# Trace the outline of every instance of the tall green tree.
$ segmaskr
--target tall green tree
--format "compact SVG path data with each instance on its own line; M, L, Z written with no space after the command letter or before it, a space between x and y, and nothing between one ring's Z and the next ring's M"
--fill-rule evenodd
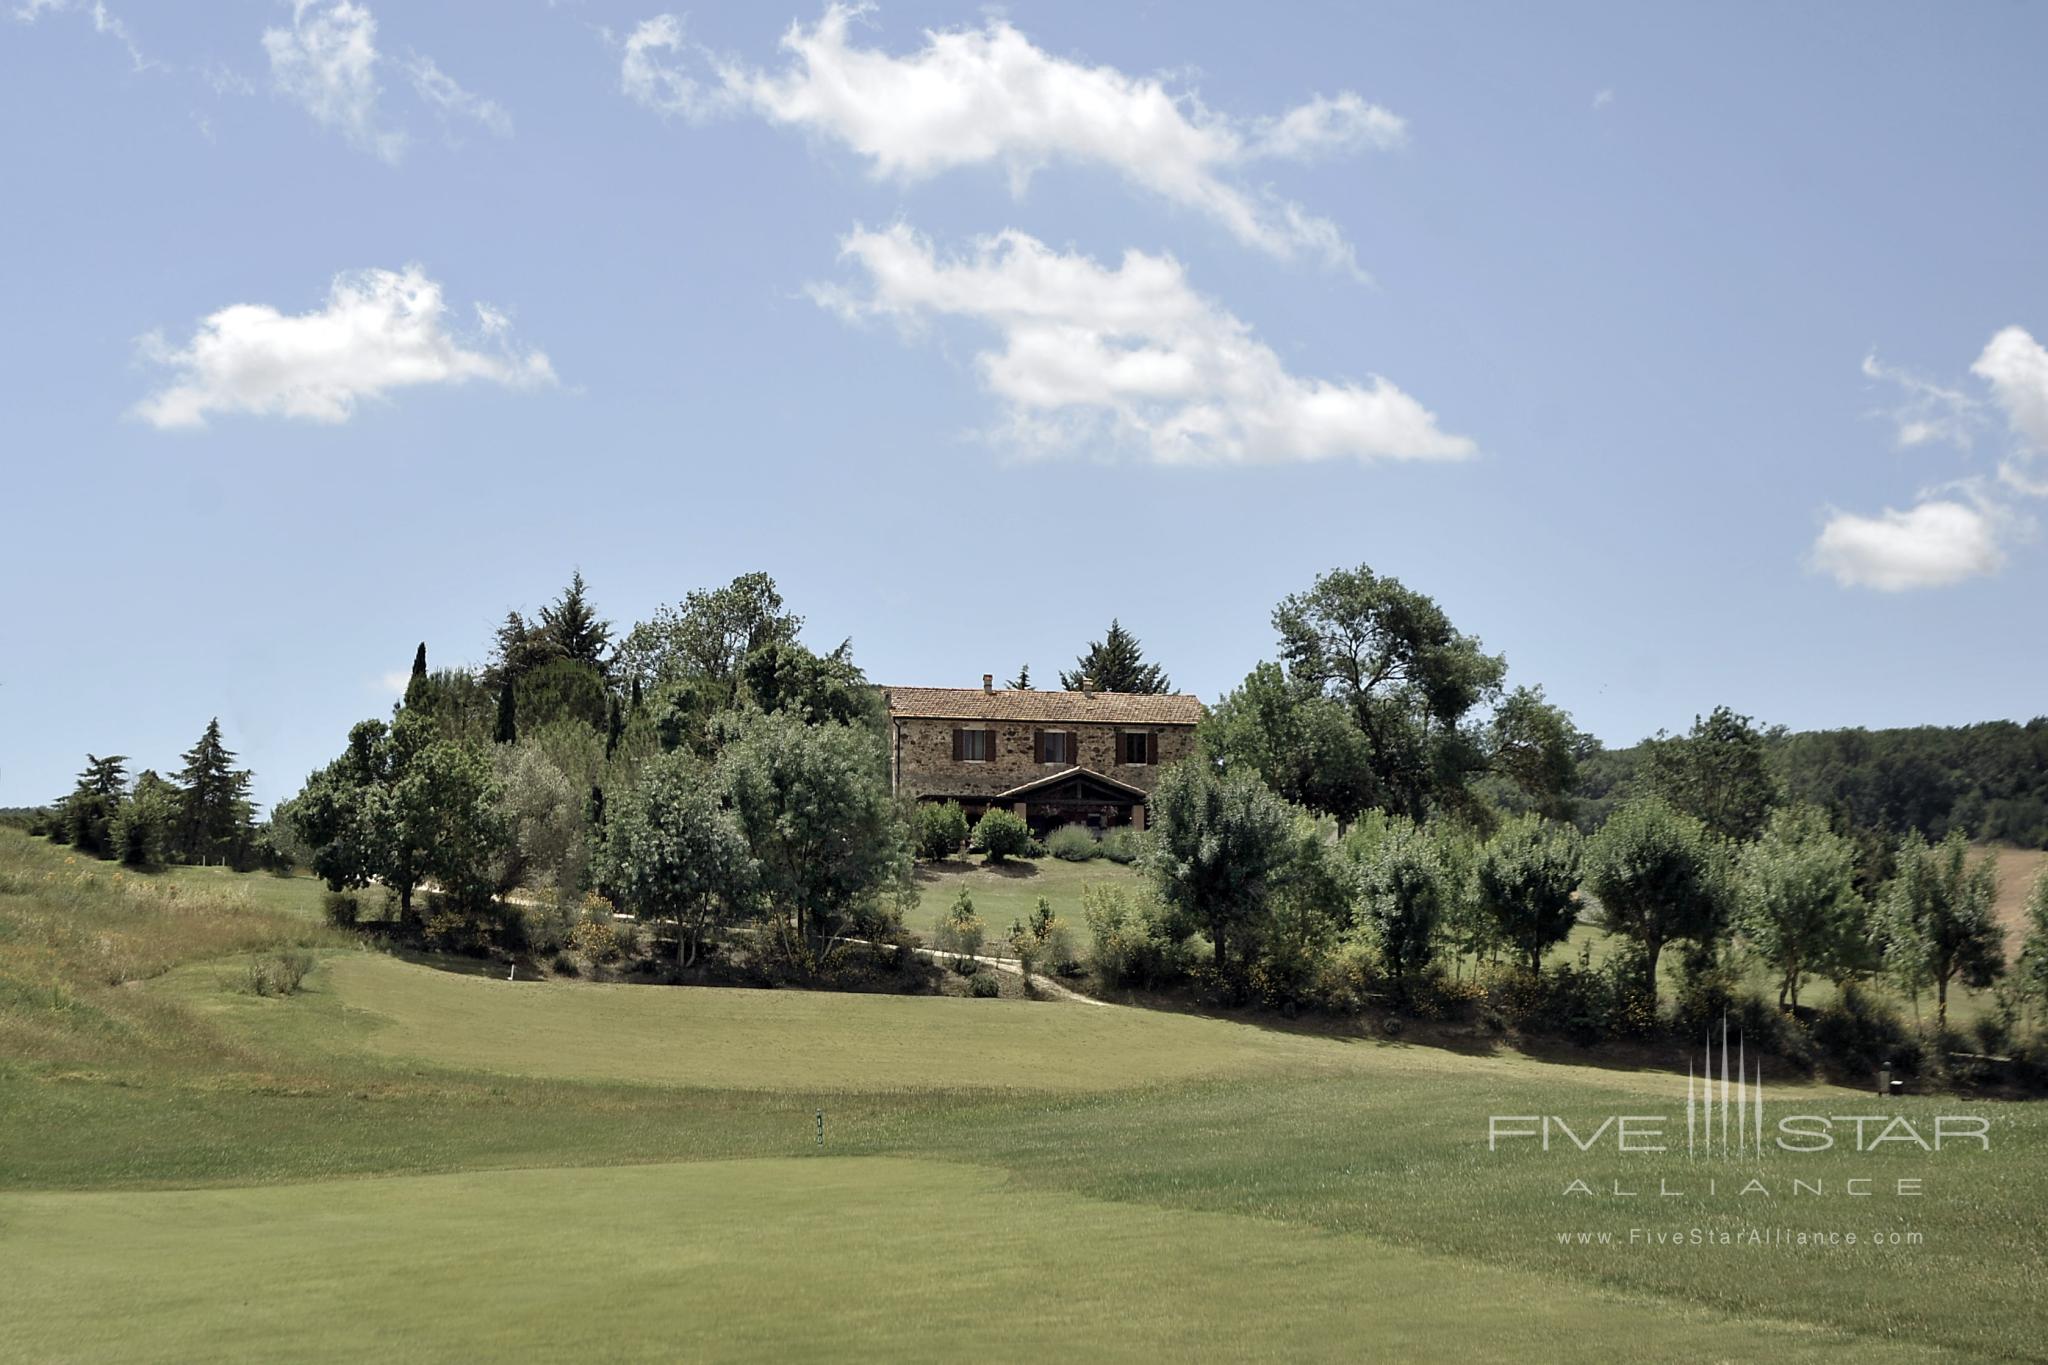
M518 737L518 727L515 683L509 676L499 684L497 708L493 739L496 744L515 744Z
M144 770L138 777L130 794L118 803L109 822L109 845L111 853L125 865L140 869L153 869L163 865L170 850L174 828L179 814L179 792L152 770Z
M718 589L690 592L679 605L659 607L651 619L635 626L620 646L618 664L623 672L656 686L695 679L717 684L728 703L738 696L740 668L749 655L769 644L796 641L803 619L788 611L772 577L758 572L741 575Z
M1912 833L1900 843L1897 873L1879 900L1877 926L1888 972L1914 994L1931 985L1937 998L1937 1027L1945 1027L1949 988L1955 981L1974 988L1988 987L2005 969L2002 932L1994 913L1997 887L1995 866L1989 858L1971 859L1967 835L1957 829L1936 846Z
M586 665L603 675L609 668L607 651L611 638L610 622L600 619L589 600L587 586L578 569L569 583L552 603L543 606L540 611L539 631L552 655Z
M744 714L719 754L716 768L725 799L737 818L759 870L759 893L796 960L815 964L830 947L822 941L841 932L849 922L867 920L885 897L912 891L910 833L888 789L885 747L877 733L833 722L812 725L790 712Z
M176 846L181 856L204 863L230 860L235 848L246 841L251 814L248 796L251 773L234 768L235 753L226 750L218 717L210 722L194 746L182 755L183 766L175 776L178 808Z
M1104 639L1090 642L1086 651L1078 657L1074 671L1061 671L1061 684L1067 691L1080 691L1087 682L1102 691L1119 693L1162 694L1171 692L1171 683L1159 665L1145 661L1140 641L1113 618Z
M313 851L313 868L334 890L380 883L399 895L401 920L414 921L414 893L429 880L459 905L476 909L490 898L510 837L489 763L479 748L438 738L430 718L404 709L389 727L372 720L353 727L346 752L310 779L291 807L298 835Z
M604 881L617 888L625 904L645 922L674 921L678 932L678 966L692 966L707 935L752 908L760 880L759 869L738 814L726 804L717 772L684 753L666 753L649 759L629 795L614 808L606 838Z
M1273 613L1284 665L1261 664L1209 714L1202 727L1203 748L1227 770L1249 766L1284 796L1349 825L1368 809L1397 812L1419 822L1436 810L1459 812L1482 826L1491 818L1487 798L1497 790L1514 793L1512 807L1562 815L1588 740L1536 687L1503 692L1506 663L1457 630L1432 600L1362 567L1325 574L1306 592L1287 597Z
M1797 1008L1803 983L1812 974L1842 981L1858 967L1868 931L1869 908L1855 889L1856 846L1831 831L1824 811L1803 805L1774 810L1758 840L1741 848L1736 861L1739 924L1752 950L1776 973L1780 1008Z
M1202 762L1186 761L1167 767L1153 789L1148 807L1153 837L1143 863L1164 902L1204 927L1211 941L1214 965L1220 976L1230 970L1232 949L1242 967L1256 947L1252 931L1266 908L1268 887L1286 871L1292 847L1293 811L1265 785L1250 775L1219 776Z
M1665 945L1679 941L1701 944L1711 941L1727 922L1727 886L1718 846L1700 820L1676 810L1659 798L1644 798L1622 807L1586 845L1585 884L1599 903L1601 924L1607 931L1633 941L1642 952L1645 991L1655 999L1659 958Z
M2023 997L2031 1002L2037 1013L2048 1009L2048 865L2044 867L2032 888L2025 906L2023 941L2019 961L2018 984Z
M83 853L102 858L113 856L110 824L127 790L126 756L118 755L103 757L88 754L88 767L77 776L75 790L63 801L55 818L61 823L67 841Z
M1460 889L1438 832L1400 817L1392 821L1357 868L1362 920L1371 931L1397 995L1405 1000L1438 951L1442 926Z
M1197 729L1201 747L1225 773L1244 771L1256 775L1284 799L1335 819L1343 831L1364 812L1382 806L1390 798L1374 768L1370 743L1341 704L1317 691L1292 683L1276 663L1260 663L1241 685L1206 712Z
M1546 952L1567 940L1578 915L1575 897L1582 875L1583 840L1574 827L1526 815L1506 822L1485 844L1476 871L1479 904L1494 925L1499 941L1511 947L1531 973L1540 972Z
M812 722L834 721L882 730L887 718L878 693L851 659L850 641L843 643L829 655L819 656L795 641L774 641L753 651L742 664L743 693L764 711L788 711Z
M1758 729L1753 720L1722 705L1705 717L1698 717L1685 736L1662 737L1650 743L1645 778L1649 790L1679 810L1700 820L1714 836L1737 843L1755 839L1783 795L1767 749L1773 736Z
M1018 691L1031 689L1030 674L1030 668L1028 662L1021 665L1018 674L1013 678L1004 684L1007 689Z

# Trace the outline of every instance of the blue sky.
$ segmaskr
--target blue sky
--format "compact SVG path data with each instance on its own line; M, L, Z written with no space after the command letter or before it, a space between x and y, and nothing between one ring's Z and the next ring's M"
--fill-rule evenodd
M479 662L506 607L536 608L579 566L617 623L753 568L773 572L821 647L847 636L877 681L970 685L1025 662L1046 682L1117 614L1184 688L1213 699L1272 651L1271 604L1328 568L1366 563L1425 592L1608 743L1627 743L1723 702L1796 728L2024 718L2041 711L2048 421L2044 6L886 5L872 11L525 0L435 4L0 0L0 401L4 401L6 630L0 633L0 805L55 797L91 750L165 768L216 713L269 801L288 795L358 719L384 712L420 638L438 663Z

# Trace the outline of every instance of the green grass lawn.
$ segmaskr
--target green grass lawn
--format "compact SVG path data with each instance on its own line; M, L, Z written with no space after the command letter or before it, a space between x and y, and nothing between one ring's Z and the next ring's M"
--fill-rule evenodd
M827 1359L857 1352L884 1360L1016 1359L1043 1356L1144 1360L1355 1360L1366 1348L1384 1358L1815 1359L1853 1347L1866 1360L1930 1359L1926 1352L1793 1324L1749 1321L1606 1294L1560 1294L1551 1280L1239 1215L1187 1212L1016 1188L999 1169L931 1161L831 1157L448 1175L127 1195L69 1192L0 1196L11 1236L0 1248L15 1329L9 1353L39 1359L108 1358L321 1359L342 1342L352 1354L385 1358Z
M978 854L918 866L919 904L905 917L909 928L929 937L935 924L964 889L970 893L992 943L1006 934L1012 922L1028 922L1041 896L1072 928L1079 941L1085 943L1086 933L1082 917L1082 891L1090 883L1139 886L1140 874L1131 866L1100 858L1084 862L1070 862L1048 856L1033 860L1014 860L992 867Z
M0 1358L648 1357L948 1359L1050 1353L1086 1358L1708 1359L2039 1359L2048 1254L2036 1224L2048 1201L2048 1110L1920 1097L1885 1103L1825 1086L1771 1082L1774 1111L1985 1115L1994 1149L1689 1163L1682 1153L1487 1151L1488 1114L1561 1114L1585 1133L1606 1113L1683 1112L1684 1055L1639 1057L1633 1068L1438 1047L1080 1004L503 982L334 946L289 907L122 888L0 833ZM1759 1226L1859 1232L1857 1249L1641 1248L1557 1243L1558 1233ZM233 989L237 955L302 940L322 955L303 995L264 1000ZM1848 1177L1925 1180L1914 1199L1844 1197ZM1774 1191L1751 1199L1699 1187L1755 1174ZM1676 1197L1565 1194L1571 1178L1596 1190L1678 1188ZM1787 1188L1793 1174L1834 1191L1808 1200ZM1872 1234L1911 1231L1919 1245L1871 1246Z

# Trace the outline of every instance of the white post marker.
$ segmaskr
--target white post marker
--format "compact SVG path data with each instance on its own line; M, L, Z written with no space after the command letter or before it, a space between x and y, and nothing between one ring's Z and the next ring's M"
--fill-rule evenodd
M817 1146L822 1148L824 1144L824 1114L822 1108L816 1110L816 1138Z

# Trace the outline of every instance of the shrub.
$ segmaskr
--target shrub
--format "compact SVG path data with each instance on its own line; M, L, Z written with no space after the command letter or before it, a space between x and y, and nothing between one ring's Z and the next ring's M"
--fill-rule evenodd
M252 958L248 966L245 979L246 987L254 994L265 997L282 997L298 992L305 977L313 967L312 954L302 951L288 951Z
M1084 826L1070 824L1060 826L1045 839L1045 847L1049 855L1066 861L1081 862L1092 860L1103 855L1101 843L1089 829Z
M996 998L1000 992L999 984L993 974L982 974L971 978L969 985L969 995L974 998Z
M1127 865L1136 861L1142 853L1143 837L1139 832L1128 827L1119 827L1108 832L1098 843L1098 850L1103 857L1115 863Z
M969 957L980 952L985 938L985 926L975 911L971 895L967 890L963 889L954 903L937 925L934 932L934 946L942 951Z
M487 956L505 935L505 925L494 906L487 904L458 905L449 898L435 897L423 921L423 937L427 946L439 950L473 956Z
M1013 856L1027 856L1035 843L1026 822L1012 811L992 807L975 825L971 841L974 850L986 854L989 864L1000 864Z
M939 861L959 851L969 838L969 824L964 811L956 801L920 805L917 810L916 837L918 856L926 861Z
M1083 917L1092 939L1094 963L1105 979L1113 984L1151 986L1183 978L1189 967L1185 932L1180 933L1158 901L1139 897L1123 886L1090 884L1083 889Z
M575 950L592 962L605 963L617 960L621 955L618 935L609 919L586 918L579 921L569 938Z
M330 891L324 896L323 903L324 916L329 923L337 927L348 928L356 926L360 920L361 910L360 897L353 891Z
M949 959L949 965L955 973L963 977L973 977L980 973L983 964L976 958L965 956L957 956Z
M579 969L575 959L566 952L557 952L554 956L550 965L552 971L559 975L570 976L579 976Z

